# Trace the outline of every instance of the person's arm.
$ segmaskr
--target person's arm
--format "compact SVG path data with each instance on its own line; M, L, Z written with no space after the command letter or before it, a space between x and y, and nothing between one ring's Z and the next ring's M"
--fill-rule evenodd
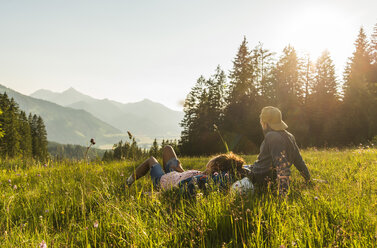
M295 154L296 152L295 157L294 166L298 169L301 174L305 179L306 181L310 181L311 178L310 173L300 153L299 149L295 140L294 138Z
M268 146L269 150L272 160L273 168L275 169L277 174L277 179L276 177L279 193L280 195L285 196L288 191L290 179L291 172L290 171L290 164L287 157L287 152L285 149L284 143L281 137L274 134L273 135L269 135L268 139Z

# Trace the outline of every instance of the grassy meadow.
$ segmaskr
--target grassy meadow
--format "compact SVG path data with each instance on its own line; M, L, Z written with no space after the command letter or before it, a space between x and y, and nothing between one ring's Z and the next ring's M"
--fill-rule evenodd
M307 186L297 170L293 168L291 191L287 198L280 199L270 192L240 197L226 193L215 191L205 195L200 193L193 199L184 199L175 193L149 194L151 190L149 176L136 182L131 188L125 188L125 179L140 161L129 161L108 163L63 162L43 164L19 160L1 161L0 172L0 247L54 247L377 247L377 149L354 149L350 150L307 150L302 153L313 178L327 180L328 183L316 182ZM181 158L184 168L203 169L208 157ZM257 156L243 156L248 163L252 163Z

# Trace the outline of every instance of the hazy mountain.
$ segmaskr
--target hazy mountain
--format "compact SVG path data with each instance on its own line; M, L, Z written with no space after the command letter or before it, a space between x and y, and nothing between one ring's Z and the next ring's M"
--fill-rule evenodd
M95 117L91 114L85 111L62 106L54 103L24 95L13 90L0 85L0 93L6 92L9 96L14 98L19 105L21 109L28 113L32 113L42 116L45 123L49 141L53 141L65 144L73 144L88 145L90 138L95 138L98 145L113 144L121 139L120 130Z
M71 88L68 89L60 93L53 92L49 90L42 89L38 90L29 96L36 98L48 101L64 106L66 106L79 101L88 101L95 100L91 97L83 94L71 87Z
M106 99L99 100L83 94L72 88L71 88L61 93L57 93L46 90L39 90L31 95L31 96L50 101L76 109L82 109L92 114L102 120L123 131L123 133L128 130L140 138L142 136L148 138L149 142L155 138L178 138L181 131L179 124L183 117L183 112L171 110L163 105L146 99L140 102L123 104L118 102Z

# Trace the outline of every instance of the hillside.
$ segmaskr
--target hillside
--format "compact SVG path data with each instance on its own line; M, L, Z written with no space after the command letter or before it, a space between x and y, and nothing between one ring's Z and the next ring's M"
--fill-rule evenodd
M124 132L128 130L139 137L146 137L149 141L156 137L168 139L177 138L180 136L181 128L179 124L183 117L183 112L172 110L161 104L145 99L142 101L134 103L127 103L125 104L107 99L96 99L81 93L74 89L71 88L63 92L58 93L47 90L38 90L30 96L50 101L58 104L76 109L82 109L90 113L96 117L123 131Z
M85 145L89 142L90 138L94 138L99 146L113 144L121 139L120 130L95 117L91 114L85 111L62 106L54 103L24 95L17 92L4 86L0 85L0 93L6 92L9 96L14 98L19 105L21 109L28 113L32 113L42 116L45 123L49 141L53 141L64 144L76 144Z

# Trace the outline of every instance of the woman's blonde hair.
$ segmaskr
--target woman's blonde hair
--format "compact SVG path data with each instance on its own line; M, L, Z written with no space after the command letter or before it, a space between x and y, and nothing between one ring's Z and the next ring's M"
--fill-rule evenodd
M233 175L240 176L242 176L244 173L242 166L245 162L241 157L231 152L229 152L229 153L217 155L210 160L211 162L209 167L210 173L218 172L219 173L223 172L227 172Z

